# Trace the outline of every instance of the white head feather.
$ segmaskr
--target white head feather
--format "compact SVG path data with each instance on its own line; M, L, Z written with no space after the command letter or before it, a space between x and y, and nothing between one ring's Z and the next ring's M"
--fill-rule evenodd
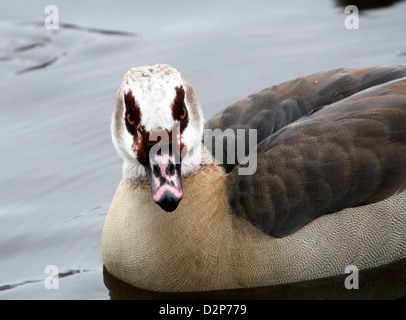
M185 104L189 118L188 125L182 133L182 141L189 152L182 160L182 176L187 176L200 168L202 148L201 143L204 122L202 112L192 87L183 75L171 66L163 64L133 68L127 72L117 95L117 100L111 126L112 137L115 148L124 161L123 168L123 178L128 179L142 178L146 176L145 168L138 161L132 148L133 142L133 137L128 131L125 124L125 109L124 95L131 91L141 112L141 119L140 124L147 132L151 133L155 130L172 130L178 121L173 119L172 110L172 105L176 95L176 87L183 86L185 93Z

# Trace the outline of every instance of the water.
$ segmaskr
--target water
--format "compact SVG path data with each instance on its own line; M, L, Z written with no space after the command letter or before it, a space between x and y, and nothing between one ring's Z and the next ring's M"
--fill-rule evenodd
M117 90L126 71L134 66L164 63L174 66L188 78L194 87L206 118L237 100L271 85L315 72L342 67L363 67L406 63L406 45L404 41L406 5L403 1L371 10L361 10L359 30L345 30L344 1L305 1L294 0L283 2L258 1L254 3L246 1L150 1L146 2L117 0L107 3L88 1L52 1L59 9L60 29L48 31L44 26L46 1L25 1L2 2L0 13L0 161L1 165L0 212L0 299L110 299L110 292L104 283L100 246L101 231L108 207L121 176L121 161L111 143L109 127ZM44 269L48 265L56 265L61 275L58 290L46 290Z

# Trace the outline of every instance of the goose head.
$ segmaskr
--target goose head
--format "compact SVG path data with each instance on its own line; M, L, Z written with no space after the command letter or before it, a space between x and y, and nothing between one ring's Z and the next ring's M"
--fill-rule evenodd
M144 66L131 69L126 74L117 95L117 100L112 120L111 130L113 143L118 153L123 160L123 179L130 179L140 184L149 185L153 201L159 205L163 210L170 212L175 210L183 197L182 178L192 174L200 168L201 142L204 122L202 112L192 87L183 75L171 66L159 64L152 66Z

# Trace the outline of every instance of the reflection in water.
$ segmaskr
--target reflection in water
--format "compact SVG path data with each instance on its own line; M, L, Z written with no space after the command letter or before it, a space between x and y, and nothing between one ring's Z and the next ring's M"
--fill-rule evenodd
M16 72L16 74L20 74L40 69L43 69L49 66L54 63L58 60L58 57L55 57L45 62L38 65L33 66Z
M403 0L336 0L336 5L339 6L345 7L349 5L353 5L357 6L359 10L375 9L384 7L388 7L392 5L401 1Z
M125 299L150 300L199 299L221 299L225 300L230 299L236 300L287 299L406 299L406 258L393 264L367 270L361 270L359 273L359 289L346 289L344 283L349 274L297 283L265 287L217 291L181 293L165 293L149 291L132 286L112 276L104 266L103 271L104 282L109 291L110 298L113 300Z
M133 37L140 37L139 33L117 30L97 28L77 25L70 23L59 23L58 28L51 33L45 29L42 22L26 22L10 26L12 29L11 33L17 33L20 38L17 42L13 37L3 46L7 49L0 47L0 61L5 61L14 62L20 69L22 60L30 64L28 67L16 71L15 74L20 75L29 72L47 68L59 60L63 56L71 55L71 48L68 50L60 48L55 39L69 38L69 31L76 32L76 40L69 42L73 48L76 41L85 43L81 37L89 36L87 39L92 39L92 34L96 34L104 36ZM31 34L32 30L35 30L36 37L34 39ZM48 36L52 35L54 38Z
M140 36L137 34L138 33L119 30L106 29L89 27L85 26L80 26L75 24L69 23L59 23L58 25L58 29L70 29L78 31L86 32L91 33L96 33L104 35L123 36L127 36L131 37L136 36ZM44 23L42 21L40 22L28 22L24 24L26 25L31 25L42 28Z

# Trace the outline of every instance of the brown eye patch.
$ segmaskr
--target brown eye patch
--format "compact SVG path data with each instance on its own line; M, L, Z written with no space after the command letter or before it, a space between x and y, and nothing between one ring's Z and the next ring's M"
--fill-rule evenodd
M126 108L125 117L125 121L128 132L134 136L136 135L136 128L139 124L141 119L141 114L140 109L133 95L131 90L129 90L124 96L124 100Z
M187 127L189 120L188 112L185 103L185 92L182 86L178 87L175 87L176 95L172 104L172 115L174 120L176 120L180 121L180 132L183 132L186 127Z

